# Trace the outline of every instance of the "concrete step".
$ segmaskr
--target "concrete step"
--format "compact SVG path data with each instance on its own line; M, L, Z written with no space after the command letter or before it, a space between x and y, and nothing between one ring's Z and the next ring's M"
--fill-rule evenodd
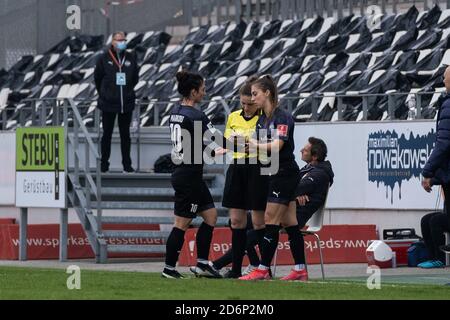
M102 219L102 223L105 224L173 224L174 222L174 217L146 217L126 216L103 216Z
M137 238L144 239L167 239L171 233L167 231L136 231L128 230L126 231L102 231L105 238L131 239Z
M151 201L149 202L167 201L171 202L174 201L175 192L173 188L146 188L124 187L102 187L102 192L101 196L103 201ZM215 201L221 201L223 193L223 190L219 188L210 188L211 195ZM92 192L92 200L95 200L95 196Z
M172 225L174 222L174 217L153 217L119 216L102 216L102 224L163 224ZM229 217L218 217L217 226L228 226ZM204 220L202 218L197 218L192 221L192 226L200 226Z
M174 202L158 202L126 201L102 201L101 206L102 209L119 210L174 210ZM96 201L92 201L92 208L96 209L98 206ZM216 208L222 210L221 204L216 202Z
M171 181L171 174L143 173L124 174L120 173L107 173L102 175L102 181L101 179L102 188L112 187L157 188L172 188ZM203 179L206 183L208 187L211 187L217 176L216 174L204 174ZM84 178L80 176L80 183L83 187L84 183ZM69 172L72 182L73 180L73 172ZM95 172L92 172L93 178L96 182Z
M107 248L107 252L110 253L165 253L166 251L166 246L164 245L108 245Z

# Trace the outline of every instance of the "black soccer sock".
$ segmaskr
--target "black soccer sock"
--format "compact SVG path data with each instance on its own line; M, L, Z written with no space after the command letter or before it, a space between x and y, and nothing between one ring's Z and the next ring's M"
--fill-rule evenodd
M262 254L262 245L266 231L266 230L265 226L264 228L257 230L256 230L258 249L259 247L260 257Z
M242 265L242 261L244 256L246 247L247 229L232 229L232 271L236 274L241 274Z
M226 252L223 256L219 258L214 261L213 262L214 267L219 270L228 265L231 263L232 263L232 248Z
M296 265L302 264L306 264L304 249L304 240L303 235L302 235L298 225L294 226L292 226L285 229L288 235L290 243L290 249Z
M209 225L204 222L203 222L199 229L198 230L196 238L197 252L197 256L198 260L203 260L208 261L209 259L209 254L210 246L212 239L214 227Z
M276 249L278 245L280 226L278 225L266 225L266 230L262 244L261 261L261 265L266 267L270 267L272 259L275 253Z
M258 234L259 230L252 230L254 229L247 231L246 251L250 264L254 266L258 266L260 264L260 260L257 252L255 248L255 246L259 243Z
M167 266L175 268L177 263L180 252L183 246L184 242L185 231L182 230L175 227L174 227L171 232L167 240L166 245L166 257L165 262Z
M261 228L263 229L256 230L257 242L258 245L261 252L261 248L264 237L266 232L266 228Z

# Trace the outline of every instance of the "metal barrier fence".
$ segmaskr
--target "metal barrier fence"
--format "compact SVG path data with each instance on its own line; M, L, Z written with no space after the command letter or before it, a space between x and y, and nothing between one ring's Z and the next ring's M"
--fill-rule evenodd
M311 116L307 121L317 121L319 117L319 105L324 98L336 98L337 121L343 121L349 98L353 101L357 99L362 105L362 116L361 121L367 120L370 107L378 99L387 97L388 101L388 120L398 120L395 115L396 98L405 99L413 97L415 102L413 119L423 119L422 106L423 102L428 103L432 96L440 92L419 92L415 93L405 92L392 92L380 94L369 94L357 93L353 94L313 93L306 93L293 97L284 97L280 99L280 106L291 113L295 112L300 99L311 98ZM0 130L11 130L17 127L40 125L61 125L63 118L63 99L47 98L49 99L25 99L14 109L6 107L0 113ZM179 103L178 98L166 101L137 100L133 118L135 125L132 135L140 136L140 128L151 126L160 126L162 117L169 115L165 110L169 104ZM96 100L73 100L80 112L86 127L91 128L100 136L101 113L95 104ZM229 99L221 98L215 98L202 102L202 109L206 108L214 103L224 115L224 124L228 115L239 105L238 97ZM73 115L69 115L69 126L73 125Z

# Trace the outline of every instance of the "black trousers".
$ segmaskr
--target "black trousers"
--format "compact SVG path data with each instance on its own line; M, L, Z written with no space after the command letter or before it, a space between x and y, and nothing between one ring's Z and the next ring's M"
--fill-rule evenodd
M422 218L421 222L421 226L422 236L427 247L430 253L432 260L440 260L445 264L445 256L443 252L438 248L445 244L445 239L444 232L450 232L450 185L444 185L443 188L445 197L444 206L444 212L434 212L426 215Z
M103 136L101 141L102 157L101 161L102 169L109 169L109 162L111 151L111 141L116 117L118 116L118 122L121 142L121 146L122 162L124 169L131 167L132 164L130 154L131 148L130 127L132 119L132 112L121 114L106 112L102 112Z

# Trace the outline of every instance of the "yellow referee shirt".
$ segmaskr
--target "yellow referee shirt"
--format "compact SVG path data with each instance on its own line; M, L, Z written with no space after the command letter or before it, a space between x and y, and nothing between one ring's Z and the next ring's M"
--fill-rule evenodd
M224 134L225 138L229 138L233 135L239 135L247 138L251 138L255 131L257 122L259 118L259 112L249 119L244 118L244 113L241 109L230 114L226 125L226 129ZM233 152L233 159L240 159L246 157L246 154L238 152ZM256 157L256 153L247 155L247 157Z

